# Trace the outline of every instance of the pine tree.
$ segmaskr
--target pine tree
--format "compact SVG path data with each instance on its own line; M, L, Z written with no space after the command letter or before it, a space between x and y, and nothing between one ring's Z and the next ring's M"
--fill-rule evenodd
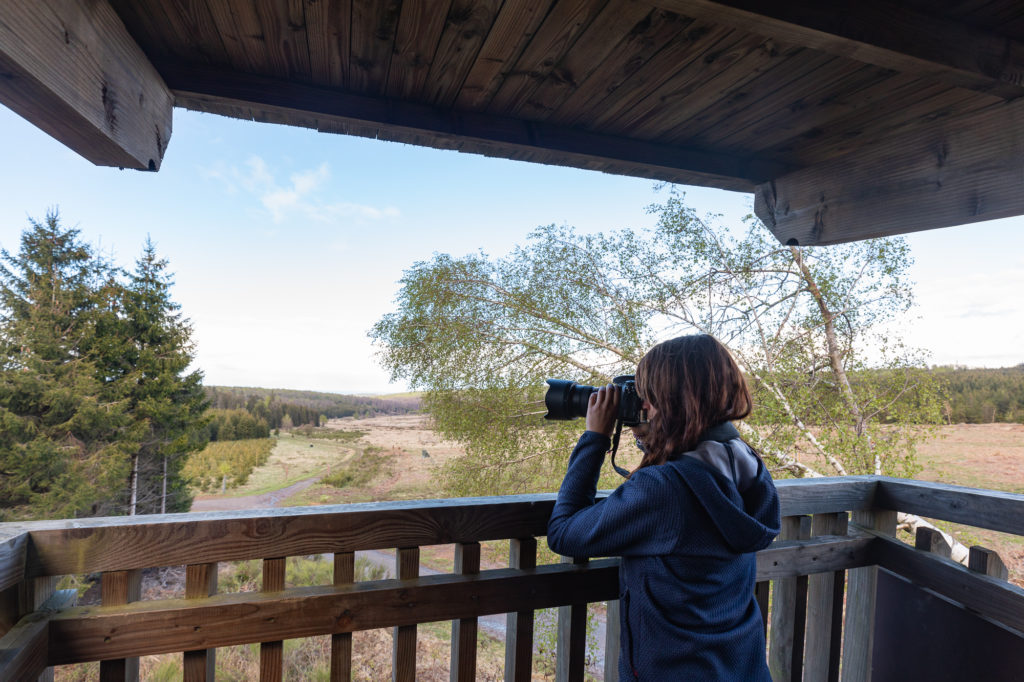
M139 446L130 454L127 510L129 514L187 511L192 501L182 471L187 454L205 445L197 436L207 407L200 370L187 371L194 358L190 322L180 314L180 305L171 299L172 276L167 272L168 262L158 257L154 244L148 239L122 293L120 314L117 321L119 333L108 335L117 341L109 344L106 372L107 392L114 399L124 400L130 420L129 431Z
M79 240L78 230L61 227L57 211L51 211L43 222L30 220L31 229L23 233L17 255L0 249L0 509L2 517L78 516L111 512L111 494L126 471L126 452L130 445L123 440L123 430L127 422L122 401L103 399L94 356L90 351L104 307L104 294L112 269Z

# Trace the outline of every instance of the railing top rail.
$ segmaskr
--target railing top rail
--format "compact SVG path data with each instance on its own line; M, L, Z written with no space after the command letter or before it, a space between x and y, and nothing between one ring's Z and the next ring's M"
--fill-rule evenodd
M32 577L174 565L503 539L544 535L555 494L497 496L235 511L63 520L0 524L0 585ZM948 485L871 476L840 477L778 481L783 516L862 510L883 507L1024 535L1024 496Z

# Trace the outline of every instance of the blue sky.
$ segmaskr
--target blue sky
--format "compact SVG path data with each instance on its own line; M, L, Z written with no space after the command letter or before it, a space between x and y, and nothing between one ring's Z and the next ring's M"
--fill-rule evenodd
M380 393L400 390L374 362L366 330L392 308L402 270L436 252L505 254L538 225L557 223L592 231L651 225L644 207L664 197L650 181L429 149L175 110L173 138L158 174L95 167L0 105L0 246L14 252L29 216L42 218L50 207L58 207L64 221L79 228L83 238L126 267L135 260L148 233L176 276L174 295L193 324L198 364L210 384ZM1024 361L1024 217L910 235L919 305L903 331L909 343L931 350L933 363L1004 367ZM717 212L734 221L750 211L749 195L686 187L689 202L702 212Z

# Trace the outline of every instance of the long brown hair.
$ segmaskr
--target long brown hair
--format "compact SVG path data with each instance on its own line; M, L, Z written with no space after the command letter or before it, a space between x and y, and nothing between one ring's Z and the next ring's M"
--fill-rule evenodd
M676 454L692 450L697 446L699 437L708 429L723 422L742 419L749 415L752 407L751 396L742 373L726 348L711 335L702 334L677 337L656 345L641 359L636 372L637 392L656 409L644 439L645 453L638 468L663 463Z

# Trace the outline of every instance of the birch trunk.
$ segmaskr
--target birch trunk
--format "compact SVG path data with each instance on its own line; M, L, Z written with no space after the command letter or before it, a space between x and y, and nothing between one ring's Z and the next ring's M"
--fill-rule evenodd
M136 515L138 491L138 472L139 460L138 453L134 453L131 457L130 488L130 494L129 515Z

